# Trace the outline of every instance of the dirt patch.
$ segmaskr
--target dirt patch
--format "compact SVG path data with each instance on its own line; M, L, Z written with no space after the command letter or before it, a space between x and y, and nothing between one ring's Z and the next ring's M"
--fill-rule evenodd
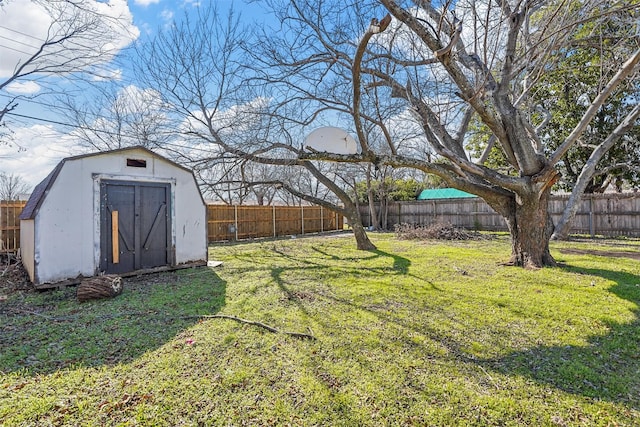
M628 251L617 251L605 250L591 249L587 250L583 249L568 249L559 249L560 253L567 254L572 254L591 255L607 257L624 258L628 258L636 260L640 260L640 252Z
M21 262L9 263L11 264L4 263L0 264L0 302L6 299L9 295L19 291L32 290L33 288L26 271Z
M6 264L6 259L4 263L0 262L0 303L7 301L11 295L21 292L30 292L35 291L35 288L29 279L28 274L21 262L14 261L10 264ZM170 285L180 280L179 277L171 272L159 272L128 277L123 280L123 285L129 289L136 289L142 292L148 291L150 285ZM71 293L75 293L76 285L69 285L68 288L72 289Z

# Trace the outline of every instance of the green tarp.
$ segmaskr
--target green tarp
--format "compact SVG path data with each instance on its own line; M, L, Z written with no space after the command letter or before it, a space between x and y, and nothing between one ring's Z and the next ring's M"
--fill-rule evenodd
M421 192L418 196L417 200L430 200L437 199L460 198L465 198L478 197L474 195L460 190L452 188L442 188L440 189L426 189Z

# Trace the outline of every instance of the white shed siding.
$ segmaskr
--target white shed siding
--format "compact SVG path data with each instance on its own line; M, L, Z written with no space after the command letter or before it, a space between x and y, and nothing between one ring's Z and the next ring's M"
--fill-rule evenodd
M22 259L22 263L29 276L30 280L34 281L35 268L34 261L34 245L35 241L34 232L34 220L22 220L20 225L21 241L21 246L20 250Z
M175 213L174 230L175 230L176 258L176 264L180 264L196 260L206 260L207 246L207 239L206 206L203 202L192 174L180 170L179 172L185 176L181 179L177 179L175 193L175 203L173 203L173 209Z
M94 275L93 246L93 187L91 178L84 166L84 159L66 162L60 171L39 209L38 214L35 219L36 234L35 249L35 261L37 268L37 277L40 282L53 282L70 278L74 278L79 275L90 276Z

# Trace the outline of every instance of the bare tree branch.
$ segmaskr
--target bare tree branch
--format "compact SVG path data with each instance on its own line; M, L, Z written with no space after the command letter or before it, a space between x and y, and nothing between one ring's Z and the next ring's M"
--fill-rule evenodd
M590 105L579 123L561 145L554 151L549 160L551 164L557 163L566 153L569 149L576 141L589 124L597 112L616 87L633 72L635 68L640 61L640 49L637 49L631 56L621 67L617 73L613 76Z

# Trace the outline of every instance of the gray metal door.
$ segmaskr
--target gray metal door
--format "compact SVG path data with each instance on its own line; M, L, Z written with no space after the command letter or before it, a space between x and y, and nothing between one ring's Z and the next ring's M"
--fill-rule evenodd
M137 270L171 265L170 184L103 181L101 185L101 259L100 270L110 274L119 274Z

